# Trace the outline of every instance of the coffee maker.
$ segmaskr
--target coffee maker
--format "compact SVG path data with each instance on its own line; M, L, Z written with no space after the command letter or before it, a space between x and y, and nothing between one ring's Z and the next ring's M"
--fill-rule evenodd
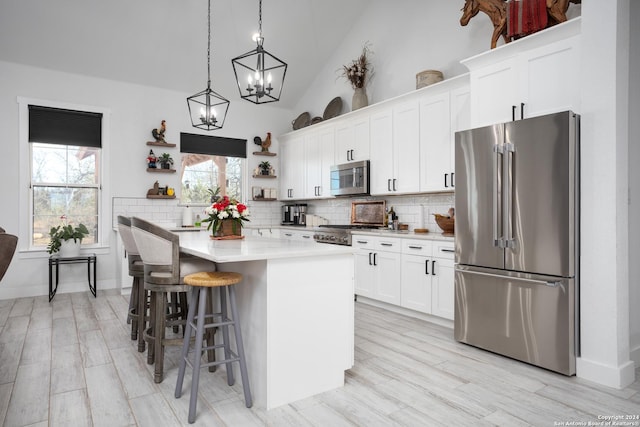
M282 221L281 225L306 226L306 222L307 204L286 204L282 206Z

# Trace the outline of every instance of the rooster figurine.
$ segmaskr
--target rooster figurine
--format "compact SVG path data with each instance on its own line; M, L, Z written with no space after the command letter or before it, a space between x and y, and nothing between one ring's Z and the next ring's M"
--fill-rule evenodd
M166 121L162 119L160 128L154 129L151 131L152 135L156 141L157 142L162 143L166 143L164 137L166 130Z
M271 133L269 132L267 132L267 138L266 136L265 140L261 141L262 152L269 152L269 148L271 145Z

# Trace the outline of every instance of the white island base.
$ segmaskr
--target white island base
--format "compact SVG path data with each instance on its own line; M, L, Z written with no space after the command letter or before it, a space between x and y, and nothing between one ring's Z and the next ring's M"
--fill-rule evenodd
M220 271L235 271L243 274L243 281L236 286L237 299L252 395L256 406L269 409L343 386L344 382L344 371L353 366L354 352L353 257L347 254L332 255L327 254L320 256L223 263L217 265Z

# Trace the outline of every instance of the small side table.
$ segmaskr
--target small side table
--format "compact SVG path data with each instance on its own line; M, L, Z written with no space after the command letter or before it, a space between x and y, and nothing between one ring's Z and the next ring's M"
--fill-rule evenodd
M97 266L95 253L88 254L75 257L62 257L56 254L49 256L49 301L51 301L55 295L57 291L59 279L59 269L60 265L67 264L87 263L87 277L89 289L95 298L96 296L96 288ZM55 288L53 285L53 270L55 266ZM93 282L91 276L91 267L93 264Z

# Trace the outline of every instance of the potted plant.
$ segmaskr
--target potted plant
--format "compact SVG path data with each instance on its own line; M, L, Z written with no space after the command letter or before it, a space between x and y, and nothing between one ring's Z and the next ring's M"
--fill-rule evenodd
M270 175L271 167L270 162L268 161L264 161L259 164L261 171L262 176L263 175Z
M47 247L47 251L51 254L59 252L61 256L77 256L79 253L80 245L83 238L89 235L89 231L85 225L81 223L77 226L75 226L66 223L66 217L64 214L61 218L63 224L50 228L50 241Z
M162 153L158 160L161 164L162 169L170 169L174 162L170 154L168 153Z

